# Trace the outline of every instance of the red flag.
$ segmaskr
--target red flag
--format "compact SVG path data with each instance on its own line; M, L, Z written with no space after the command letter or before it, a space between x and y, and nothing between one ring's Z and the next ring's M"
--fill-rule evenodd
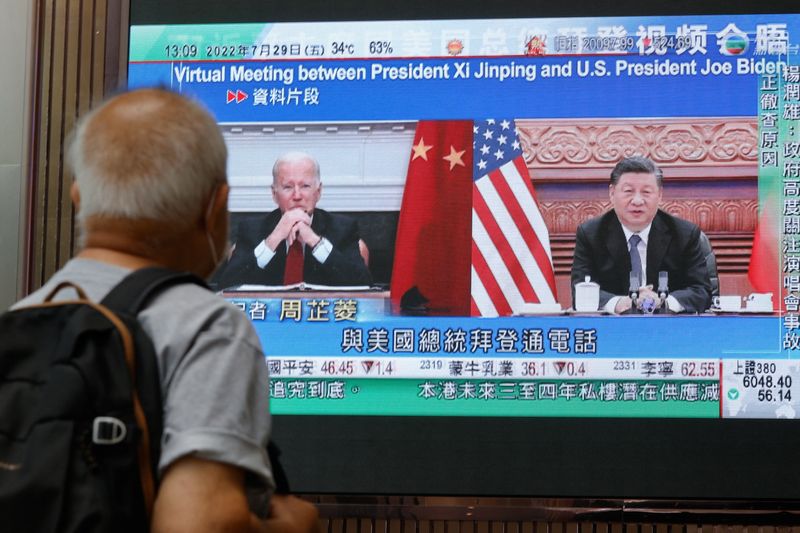
M391 286L391 299L396 305L410 289L416 288L428 302L427 307L433 314L470 315L471 214L473 166L472 161L473 121L420 121L417 127L410 159L398 226Z
M399 222L391 289L393 302L407 308L425 305L433 313L459 315L504 316L520 312L527 303L556 303L556 291L548 231L541 215L524 160L514 121L488 119L480 122L419 122L415 135Z

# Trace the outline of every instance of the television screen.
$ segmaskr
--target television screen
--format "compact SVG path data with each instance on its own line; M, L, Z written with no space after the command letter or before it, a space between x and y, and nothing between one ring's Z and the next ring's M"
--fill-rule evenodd
M467 19L456 11L401 17L388 6L367 19L351 5L329 16L309 8L308 14L240 10L233 19L206 5L193 13L132 2L128 87L163 86L201 100L217 118L228 145L232 245L229 259L212 280L217 290L250 317L267 356L275 431L296 490L315 492L660 497L800 498L791 444L797 442L800 401L800 61L797 56L800 14L672 14L600 15L576 4L546 19L523 5L509 15L468 1Z

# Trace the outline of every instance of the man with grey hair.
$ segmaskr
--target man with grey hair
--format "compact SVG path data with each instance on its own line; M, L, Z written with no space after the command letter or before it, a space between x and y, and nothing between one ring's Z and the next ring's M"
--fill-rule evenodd
M347 217L316 208L322 193L319 164L312 156L303 152L289 152L279 157L273 167L272 196L278 208L264 217L242 222L233 240L235 249L219 280L222 287L244 284L279 285L291 285L302 282L313 284L335 286L369 285L371 281L370 273L360 253L358 227L355 221Z
M600 308L617 315L632 309L631 289L635 292L637 308L651 311L665 304L670 312L703 312L710 306L711 288L704 255L700 243L700 229L694 224L668 214L658 208L663 192L663 172L648 158L636 156L622 159L612 170L608 193L613 209L578 226L571 279L574 303L575 284L584 281L587 276L600 285ZM665 300L656 293L660 272L667 272L669 295ZM636 287L631 287L631 275L636 278Z
M154 345L163 401L163 431L158 469L160 479L151 521L152 531L287 531L300 532L317 530L315 507L294 497L273 495L267 508L274 482L266 450L270 427L267 366L256 335L244 313L201 286L179 283L157 294L137 317ZM15 308L39 303L60 283L67 280L81 287L91 300L98 301L132 271L156 265L206 278L215 270L224 252L228 228L226 163L227 151L215 121L200 105L166 90L146 89L118 95L87 115L79 123L68 153L75 179L70 193L77 211L81 240L81 250L39 290L16 304ZM73 290L61 290L57 299L74 298Z

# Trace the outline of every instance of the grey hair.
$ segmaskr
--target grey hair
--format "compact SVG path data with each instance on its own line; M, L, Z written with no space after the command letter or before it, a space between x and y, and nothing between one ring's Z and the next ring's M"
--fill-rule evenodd
M272 168L273 184L277 181L279 165L280 166L287 163L294 163L302 161L309 161L313 164L314 172L314 176L319 183L320 179L320 167L318 161L311 155L305 152L299 151L292 151L283 154L277 158Z
M227 151L223 137L215 120L200 104L185 97L162 89L143 89L121 94L109 100L82 118L68 143L67 162L73 171L80 194L78 224L83 229L88 218L98 216L136 220L153 220L164 224L165 231L181 230L195 222L205 211L206 203L215 187L226 182Z
M661 188L663 183L663 172L652 160L646 157L637 155L637 156L628 157L621 160L617 163L611 173L610 178L611 185L616 185L621 175L627 173L641 173L652 174L655 176L658 187Z

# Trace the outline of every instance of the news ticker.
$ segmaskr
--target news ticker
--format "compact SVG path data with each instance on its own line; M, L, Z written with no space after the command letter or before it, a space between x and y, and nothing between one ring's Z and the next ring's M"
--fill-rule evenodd
M709 360L705 359L584 359L525 358L335 357L289 357L269 356L268 361L271 377L270 391L274 412L281 414L326 414L419 415L568 416L636 416L736 418L795 418L800 407L800 393L797 389L800 367L798 361L751 359Z

